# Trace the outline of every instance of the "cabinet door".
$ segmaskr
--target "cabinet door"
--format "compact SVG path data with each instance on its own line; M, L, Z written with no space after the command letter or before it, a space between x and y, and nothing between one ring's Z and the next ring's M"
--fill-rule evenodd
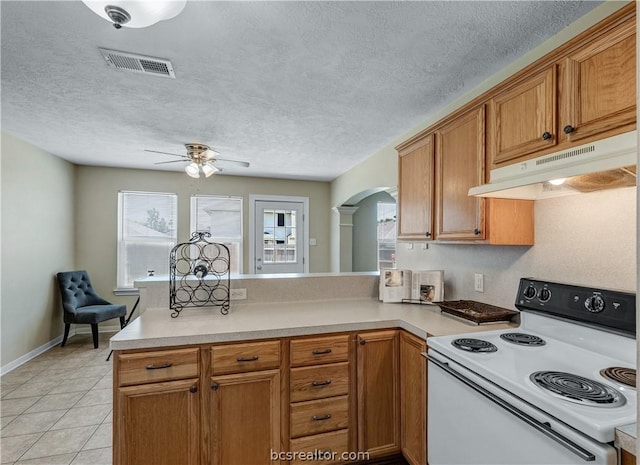
M358 333L357 364L358 404L358 451L369 451L371 457L397 452L400 448L399 413L399 392L398 333L394 330Z
M568 111L562 122L562 129L569 133L569 140L575 141L601 133L623 128L609 134L632 130L636 119L636 56L635 21L629 20L613 30L586 44L579 51L566 58L566 107Z
M434 187L434 162L433 135L430 134L400 151L399 155L398 192L398 239L416 239L425 240L432 239L433 232L432 227L433 216L432 211Z
M436 186L436 237L440 240L465 240L484 239L484 198L467 196L469 188L484 183L484 144L485 140L484 123L484 105L456 119L436 132L436 171L437 175Z
M270 370L261 372L254 372L212 377L210 391L211 452L212 464L217 465L260 465L281 463L273 460L271 452L281 452L280 435L280 370Z
M400 337L400 398L401 438L402 453L410 465L426 465L427 449L426 423L427 407L427 366L426 359L422 357L421 352L426 352L426 342L406 332L401 332Z
M114 440L116 447L120 446L113 455L117 465L199 465L201 440L200 429L200 396L197 379L185 380L124 387L119 388L117 398L119 416L113 419L120 426L114 430L119 434Z
M556 131L556 70L555 65L546 70L499 94L491 100L492 113L493 142L492 146L493 164L497 165L515 161L520 157L554 146L557 142Z

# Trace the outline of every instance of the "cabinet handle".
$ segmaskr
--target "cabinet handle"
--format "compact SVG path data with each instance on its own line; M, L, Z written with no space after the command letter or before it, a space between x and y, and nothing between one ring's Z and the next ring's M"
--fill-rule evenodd
M425 237L431 237L431 233L430 232L426 232L425 235Z
M192 385L189 390L192 393L196 393L198 389L196 385Z
M481 234L481 230L477 228L473 230L474 234L475 235L479 235Z
M164 369L168 368L172 366L172 363L167 362L160 365L150 364L152 365L147 365L145 368L148 370Z
M320 416L315 415L312 417L312 421L321 421L326 420L331 418L332 416L331 414L328 414Z
M542 139L545 140L550 140L552 138L552 134L549 132L547 131L542 134Z
M575 131L575 128L572 126L570 125L568 125L563 128L563 132L566 134L569 134Z
M259 356L255 355L251 357L239 357L237 358L237 362L248 362L257 361L259 358Z
M362 338L361 337L359 341L360 345L365 345L366 343L366 341Z
M330 380L326 380L322 381L314 381L310 384L315 387L321 386L325 386L331 384L332 381Z
M332 349L328 348L330 349L320 350L313 350L312 353L314 355L319 355L328 354L332 352Z
M210 387L211 387L212 390L217 390L219 388L219 384L214 382L215 383L212 383Z

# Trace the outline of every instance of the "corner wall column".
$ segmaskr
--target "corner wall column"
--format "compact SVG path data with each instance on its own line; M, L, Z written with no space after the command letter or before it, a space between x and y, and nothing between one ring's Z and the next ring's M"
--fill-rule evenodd
M339 214L339 272L351 272L353 267L352 265L353 259L352 253L353 245L353 214L357 211L358 207L350 206L339 206L332 209Z

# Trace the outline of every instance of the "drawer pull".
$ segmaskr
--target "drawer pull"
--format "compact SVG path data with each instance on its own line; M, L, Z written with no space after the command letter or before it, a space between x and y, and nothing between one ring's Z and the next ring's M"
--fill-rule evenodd
M332 352L332 349L328 348L330 349L320 350L313 350L312 353L314 355L321 355L328 354Z
M323 381L314 381L310 384L315 387L321 386L325 386L331 384L331 380L325 380Z
M169 362L159 365L151 364L146 366L146 369L149 370L163 369L170 368L172 365L173 364Z
M331 414L327 414L325 415L319 416L315 415L312 417L312 421L321 421L330 419L332 416Z
M259 356L255 355L251 357L239 357L237 358L237 362L248 362L257 361L259 358Z

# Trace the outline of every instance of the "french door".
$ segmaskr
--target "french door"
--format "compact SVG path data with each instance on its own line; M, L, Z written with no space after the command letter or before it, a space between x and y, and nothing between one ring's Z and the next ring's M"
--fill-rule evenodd
M305 218L305 204L301 201L254 200L253 204L254 218L253 250L251 267L253 272L257 274L282 273L305 273L305 239L306 235Z

